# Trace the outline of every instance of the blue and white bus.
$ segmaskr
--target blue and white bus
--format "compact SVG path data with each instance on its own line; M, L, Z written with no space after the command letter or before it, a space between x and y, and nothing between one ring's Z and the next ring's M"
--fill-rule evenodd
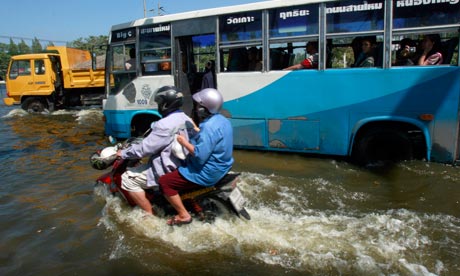
M110 32L106 63L106 96L103 106L106 134L120 139L142 134L152 122L160 118L152 97L156 89L165 85L174 85L180 88L186 96L185 112L191 113L192 107L191 95L199 90L207 61L214 61L217 88L224 96L223 114L230 119L234 128L234 144L235 148L346 156L350 156L361 162L386 159L423 159L428 161L452 163L459 159L459 125L460 81L459 52L460 8L459 0L341 0L282 0L256 3L146 18L113 26ZM423 38L434 34L440 39L436 43L443 58L436 65L422 66L418 64L423 51ZM305 52L307 42L318 43L318 68L299 70L282 70L292 65L301 63L310 53ZM355 67L365 39L372 41L371 53L373 64L369 67ZM131 59L136 62L129 69L124 65ZM250 66L255 57L259 66Z

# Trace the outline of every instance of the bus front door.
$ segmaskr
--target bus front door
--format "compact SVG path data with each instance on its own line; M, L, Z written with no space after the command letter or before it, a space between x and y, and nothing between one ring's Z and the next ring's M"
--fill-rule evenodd
M190 67L190 49L187 37L180 37L176 38L175 45L175 58L174 56L175 64L175 72L174 76L175 80L175 85L181 90L184 95L184 101L183 110L187 115L192 116L193 102L191 96L192 95L190 82L191 76L193 72Z

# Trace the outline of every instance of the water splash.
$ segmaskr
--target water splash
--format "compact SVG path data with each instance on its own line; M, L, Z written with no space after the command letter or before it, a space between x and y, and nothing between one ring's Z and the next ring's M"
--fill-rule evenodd
M26 111L22 109L14 109L10 111L5 115L1 117L4 118L8 118L23 117L28 115L30 114Z
M116 226L118 230L127 227L141 237L153 240L158 240L182 251L191 253L217 251L221 254L236 255L255 261L303 272L322 273L329 271L333 274L378 275L394 274L409 275L437 275L446 269L442 259L442 248L459 246L460 239L448 241L431 239L427 232L442 221L442 231L460 231L460 219L445 215L425 215L403 209L382 210L370 213L353 210L348 207L346 196L358 200L365 200L366 196L357 196L318 178L304 181L303 193L294 187L299 183L289 183L289 178L248 173L243 173L239 185L243 193L248 197L250 221L241 220L231 215L218 217L212 225L195 221L190 225L174 228L167 226L164 218L152 217L146 218L144 213L137 208L133 209L117 198L110 196L106 198L106 208L111 210L100 220L111 221L111 227ZM322 200L335 200L342 194L340 201L327 206L334 208L316 209L310 206L310 197L322 195ZM310 193L305 193L305 186L309 187ZM428 261L435 258L435 263Z

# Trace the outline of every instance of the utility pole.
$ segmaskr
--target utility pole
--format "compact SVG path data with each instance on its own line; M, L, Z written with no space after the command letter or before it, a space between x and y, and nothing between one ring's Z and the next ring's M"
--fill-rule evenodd
M160 4L160 1L158 1L157 8L157 15L160 16L164 15L165 11L164 6L163 8ZM144 10L144 18L148 17L147 16L147 10L146 0L143 0ZM148 10L149 12L153 12L154 14L155 9L152 9Z
M165 11L163 7L161 6L160 5L160 1L158 1L158 7L157 11L159 16L162 16Z
M143 0L144 14L144 18L146 18L146 0Z

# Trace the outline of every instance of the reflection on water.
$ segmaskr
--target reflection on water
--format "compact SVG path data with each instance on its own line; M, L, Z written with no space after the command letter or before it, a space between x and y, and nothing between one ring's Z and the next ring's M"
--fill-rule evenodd
M202 274L261 275L459 275L460 245L460 172L457 167L415 161L399 164L387 170L358 168L343 161L290 154L236 151L234 171L242 172L239 185L248 200L248 210L252 218L249 222L230 215L219 216L213 225L195 221L189 225L178 227L167 226L164 218L147 217L137 208L132 209L119 198L111 195L102 187L94 185L94 181L101 172L90 169L88 157L95 150L107 144L103 134L101 110L63 111L45 115L30 115L16 108L0 108L2 143L0 147L0 158L4 165L0 170L2 181L0 192L0 275L32 274L37 275L188 275Z

